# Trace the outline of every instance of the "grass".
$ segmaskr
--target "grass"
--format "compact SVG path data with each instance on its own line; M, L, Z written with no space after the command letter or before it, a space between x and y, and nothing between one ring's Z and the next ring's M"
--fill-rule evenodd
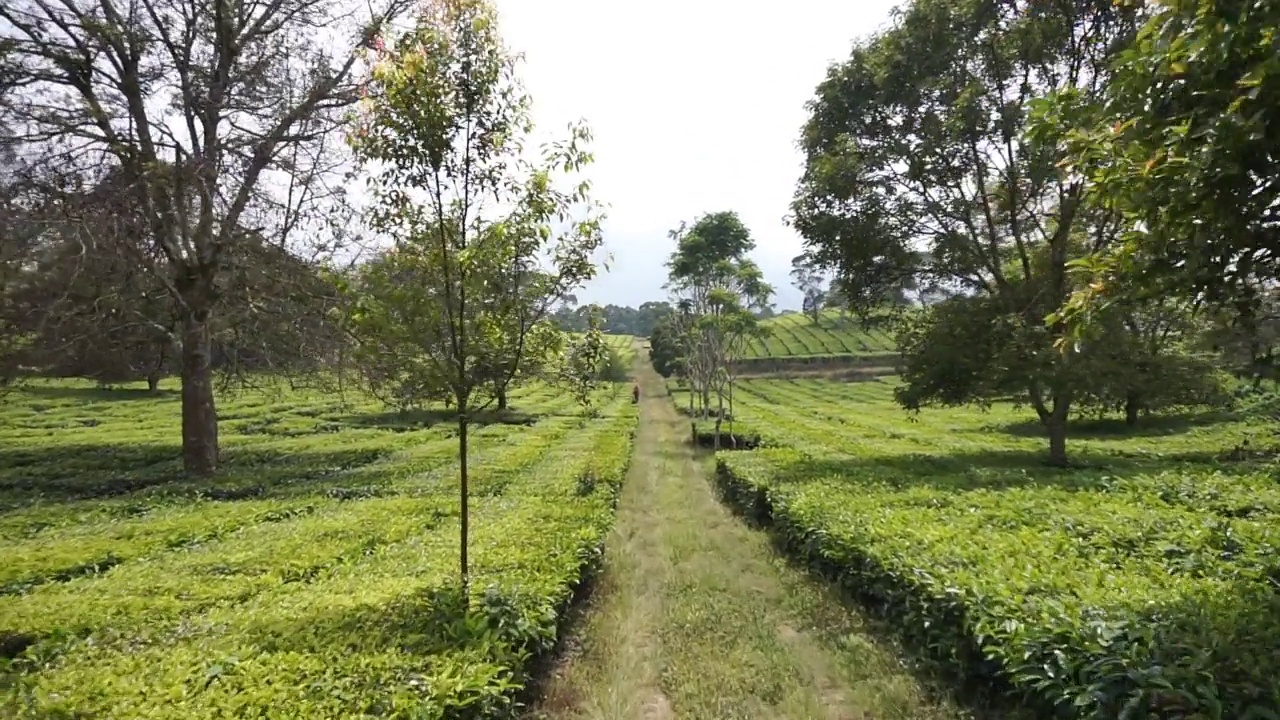
M84 382L33 383L6 396L0 415L0 682L0 707L6 717L294 717L409 716L443 711L451 717L480 717L508 708L531 658L550 649L573 588L596 567L629 451L636 414L621 386L600 392L601 417L584 423L563 391L535 384L511 394L512 413L484 417L472 434L472 609L463 610L456 596L457 552L456 441L445 411L390 416L371 399L276 386L221 398L224 470L213 480L186 479L177 460L178 397L170 391L151 396L134 388L102 390Z
M647 368L641 375L641 421L603 572L585 617L569 642L571 650L549 682L534 716L548 718L959 718L967 715L911 666L863 615L851 610L837 595L777 554L766 536L750 528L716 499L711 484L713 458L688 446L688 420L677 412L657 375Z
M891 356L897 349L892 329L878 327L867 329L857 320L834 311L823 311L816 325L807 315L797 313L779 316L765 320L761 324L770 332L765 338L752 340L745 354L745 359L802 359L871 358Z
M812 380L751 380L743 383L735 407L738 416L761 432L772 449L720 455L721 478L736 503L766 520L796 555L843 582L894 622L901 636L971 677L1001 686L1037 705L1067 707L1078 717L1116 717L1126 706L1165 717L1268 717L1280 707L1280 592L1280 487L1275 483L1274 425L1217 414L1151 419L1132 432L1108 422L1078 422L1068 447L1077 465L1065 471L1042 463L1046 442L1027 429L1026 411L998 405L989 412L965 409L927 411L915 418L893 405L891 380L844 384ZM1273 452L1240 453L1242 446Z

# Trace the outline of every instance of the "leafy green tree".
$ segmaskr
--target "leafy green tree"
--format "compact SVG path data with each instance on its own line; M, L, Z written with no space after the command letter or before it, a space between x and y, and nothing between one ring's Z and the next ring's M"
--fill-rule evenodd
M807 315L814 324L818 323L828 293L827 288L827 280L825 270L810 255L803 253L792 259L792 269L790 273L793 284L802 294L802 312Z
M432 0L422 9L415 26L376 56L369 89L351 143L358 157L375 172L372 188L374 209L369 218L372 228L394 239L391 248L358 274L351 288L355 300L350 324L366 358L378 358L379 371L411 398L429 400L447 394L457 409L460 474L460 571L464 587L468 582L468 433L472 414L487 404L479 392L496 397L529 358L531 339L548 330L543 323L553 307L597 272L593 257L602 244L599 221L585 180L561 191L554 180L558 173L576 174L590 162L587 129L575 126L568 141L544 146L540 161L529 162L521 148L531 129L527 99L515 77L515 58L501 45L495 7L483 0Z
M649 337L650 357L656 371L664 378L683 377L683 366L685 354L683 337L673 310L656 323Z
M703 215L691 227L682 226L671 233L678 245L668 261L669 277L667 286L680 310L674 315L676 332L683 338L684 357L681 365L690 384L691 400L698 399L704 420L710 414L712 392L717 398L716 427L718 443L720 427L725 415L725 401L728 396L731 413L735 362L740 358L749 337L761 335L762 329L753 311L767 306L773 290L765 281L759 267L746 256L755 246L749 232L734 212L720 212Z
M1277 277L1280 254L1280 183L1276 180L1280 157L1280 58L1276 48L1276 28L1280 26L1280 3L1275 0L1172 0L1151 5L1147 19L1132 46L1119 55L1103 97L1072 91L1058 93L1039 106L1039 123L1064 139L1072 169L1087 177L1090 199L1122 215L1123 239L1079 263L1089 282L1081 282L1066 313L1079 327L1090 324L1093 308L1131 296L1177 296L1198 299L1239 316L1235 324L1247 334Z
M922 358L907 357L909 387L899 399L910 408L935 403L982 402L1017 385L1048 431L1051 463L1066 463L1066 424L1079 375L1074 354L1051 352L1063 328L1043 322L1072 291L1066 267L1073 254L1111 243L1116 229L1111 215L1083 202L1079 179L1055 167L1062 155L1053 139L1026 134L1028 104L1044 92L1070 87L1085 95L1101 93L1112 55L1132 34L1134 11L1107 0L1041 3L1024 0L916 0L899 15L891 29L856 47L848 61L832 67L813 100L802 140L807 162L792 208L793 222L815 262L833 269L848 306L865 314L906 289L944 286L966 295L919 319L942 318L979 332L977 322L960 322L959 313L972 312L988 324L982 336L1002 346L978 349L953 373L926 368ZM941 360L917 331L905 338L904 349ZM1000 359L1018 366L989 366L984 374L973 363ZM960 338L938 327L952 349L961 349Z

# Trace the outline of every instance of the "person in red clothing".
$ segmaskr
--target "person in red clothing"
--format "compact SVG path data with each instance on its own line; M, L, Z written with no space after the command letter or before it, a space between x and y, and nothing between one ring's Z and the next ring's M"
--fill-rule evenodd
M633 386L633 404L638 403L639 398L640 394L640 389L637 383L636 385Z

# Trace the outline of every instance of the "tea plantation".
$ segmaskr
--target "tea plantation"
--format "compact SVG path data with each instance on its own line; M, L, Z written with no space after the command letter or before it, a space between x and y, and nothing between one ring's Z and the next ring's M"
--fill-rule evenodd
M839 357L843 356L862 358L889 355L897 352L892 328L878 327L865 328L859 321L834 311L823 311L816 325L808 316L796 313L783 315L766 320L761 323L768 331L764 336L748 341L745 359L768 358L777 359Z
M718 454L718 480L730 501L770 525L789 550L860 597L865 605L886 616L905 639L982 685L1001 688L1038 709L1036 717L1129 718L1275 718L1280 710L1280 488L1275 475L1273 423L1218 415L1154 418L1128 432L1121 423L1079 421L1072 426L1073 469L1054 469L1042 463L1043 440L1027 412L1000 405L985 413L977 410L934 410L914 418L893 404L892 380L842 384L818 380L752 379L741 384L735 408L743 424L764 435L764 449Z
M213 481L184 480L176 444L180 404L171 386L155 396L133 387L105 391L85 382L34 382L7 395L0 409L0 694L0 716L8 718L120 718L485 717L507 712L534 658L552 648L573 591L597 566L630 450L637 415L624 386L614 384L597 393L598 417L584 422L569 394L548 385L530 385L512 394L510 411L481 416L472 430L471 523L472 610L465 612L457 591L458 521L456 436L443 408L407 414L391 413L356 393L292 389L282 384L221 397L224 467Z

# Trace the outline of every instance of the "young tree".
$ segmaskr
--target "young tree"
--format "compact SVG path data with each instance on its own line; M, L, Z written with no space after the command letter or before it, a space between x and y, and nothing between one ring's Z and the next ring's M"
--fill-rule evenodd
M596 412L592 405L594 394L600 385L600 372L608 358L609 350L601 331L602 315L599 306L592 305L588 320L588 328L581 338L570 345L561 365L560 380L569 389L580 408L584 419L592 416Z
M915 282L924 287L940 284L973 295L921 320L972 311L994 324L983 335L1006 346L978 351L970 359L1019 360L1019 367L989 366L999 379L958 372L950 379L972 381L968 386L938 386L947 377L933 372L931 382L906 390L901 399L909 405L985 400L993 386L1016 381L1048 432L1051 463L1066 463L1066 423L1079 375L1072 353L1053 353L1054 342L1065 330L1058 323L1046 329L1044 320L1072 291L1066 267L1072 258L1113 241L1116 230L1113 214L1083 203L1080 179L1054 167L1062 155L1052 139L1025 134L1027 104L1045 92L1066 87L1091 96L1102 92L1113 54L1132 34L1134 10L1108 0L1044 3L1014 0L916 0L887 32L855 48L849 60L832 68L812 102L802 141L808 160L793 205L793 220L815 260L833 269L850 307L866 311ZM918 333L907 339L904 349L923 350Z
M0 5L0 75L21 89L0 95L0 125L11 129L8 140L35 162L63 167L90 183L111 173L142 213L140 230L119 250L159 281L178 306L180 323L183 460L189 473L213 474L218 464L218 431L211 366L211 329L224 279L249 228L281 247L297 251L300 238L318 236L339 192L329 182L334 179L336 134L342 108L357 101L357 51L377 29L407 8L408 0L345 6L342 0L271 0L259 3L234 3L223 0L142 0L123 6L108 0L13 0Z
M359 158L373 170L374 209L369 218L374 229L394 239L392 247L356 275L351 325L366 358L376 358L382 373L411 398L432 399L446 392L457 410L461 521L460 568L464 587L468 582L468 433L472 414L487 405L477 391L496 396L515 378L530 356L531 341L554 306L596 273L593 256L602 244L598 215L584 180L563 191L552 181L558 172L577 173L592 159L583 147L590 137L585 128L573 127L569 141L547 145L536 164L524 158L522 143L530 132L527 100L515 78L515 59L501 44L494 7L484 0L432 0L422 8L415 27L378 53L352 143Z

